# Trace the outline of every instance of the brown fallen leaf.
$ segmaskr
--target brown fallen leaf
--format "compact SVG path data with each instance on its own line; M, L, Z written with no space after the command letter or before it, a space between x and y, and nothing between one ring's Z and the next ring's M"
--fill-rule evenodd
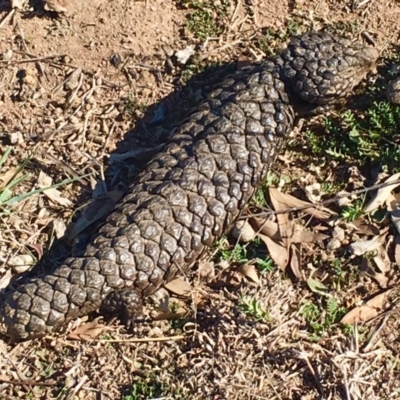
M170 291L178 295L188 297L191 295L192 289L191 285L185 280L184 280L180 278L177 278L165 284L164 287Z
M52 201L61 205L65 207L70 207L73 205L72 201L61 196L61 192L57 189L53 188L45 189L42 193ZM38 186L42 189L48 187L52 185L52 178L44 173L42 170L39 174L37 181Z
M250 261L246 263L239 265L236 270L242 274L254 283L259 284L260 282L257 268L254 264L254 261Z
M12 276L12 274L11 269L7 269L5 273L0 279L0 289L2 289L6 288L9 284L11 280Z
M7 172L0 174L0 188L6 187L8 183L14 178L14 179L21 175L22 174L21 170L16 176L18 169L17 167L11 167Z
M376 280L381 288L387 288L389 278L384 275L383 273L375 271L368 261L364 258L361 263L360 268L361 271L375 280Z
M280 234L279 227L278 223L272 221L267 219L265 219L258 217L254 217L249 220L251 224L255 227L255 231L263 234L271 238L271 239L280 241L282 239Z
M396 264L400 267L400 234L398 234L395 239L395 250L394 252Z
M275 188L270 187L270 196L271 194L271 188L274 196L274 201L283 203L285 205L291 208L300 208L304 207L311 206L310 208L306 208L302 211L313 216L318 219L323 220L329 220L332 215L336 215L338 214L325 207L320 207L316 208L311 203L298 199L292 195L280 192Z
M93 339L97 337L101 334L106 331L112 330L112 328L98 322L103 317L99 317L91 321L80 326L73 331L68 334L68 339L81 340L89 340Z
M116 205L123 195L123 191L111 191L97 198L92 200L90 204L86 207L82 214L76 222L72 227L68 235L68 240L71 241L77 237L81 232L93 223L106 217L112 212Z
M359 219L347 224L349 227L353 227L355 228L364 235L377 236L380 234L379 228L374 225L370 223L365 222L365 220Z
M340 322L344 324L348 324L353 325L356 323L360 323L365 322L379 315L379 311L375 308L364 305L360 306L358 306L353 309L349 312L342 318Z
M276 215L278 222L279 231L282 239L282 242L288 250L290 246L290 239L293 233L293 224L290 220L289 213L282 213ZM285 197L280 196L282 193L274 187L269 187L269 193L272 204L275 211L282 211L290 208L290 205L285 202Z
M391 194L387 201L387 208L391 217L391 219L398 233L399 232L400 234L400 194L396 193L395 195Z
M385 204L391 193L396 187L400 185L400 183L398 182L378 189L375 195L372 199L364 208L364 212L367 213L371 212L375 210L384 204ZM398 181L400 177L400 173L396 173L388 178L384 183L389 183L394 181Z
M270 255L272 259L277 265L281 271L285 271L289 261L289 254L287 248L281 244L278 243L267 236L260 233L257 236L262 240L267 247Z
M294 243L311 243L325 240L331 237L325 234L324 234L303 229L302 230L298 229L293 233L293 235L291 238L291 242Z
M386 302L393 290L394 289L390 289L386 291L375 296L365 303L364 305L358 306L353 309L344 316L340 322L352 325L356 323L365 322L375 317L388 308Z
M305 280L304 274L302 273L301 266L301 259L300 244L292 244L290 248L291 252L290 265L290 267L293 273L298 280L303 281Z

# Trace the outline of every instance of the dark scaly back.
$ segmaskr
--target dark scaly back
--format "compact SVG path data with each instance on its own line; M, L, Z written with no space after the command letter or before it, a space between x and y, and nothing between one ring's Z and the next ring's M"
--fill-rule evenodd
M341 59L351 58L350 68L354 70L358 54L329 35L310 34L293 40L286 51L280 56L250 67L229 77L214 90L203 104L178 128L161 153L155 157L130 187L128 193L109 216L97 235L93 237L83 254L69 259L51 274L26 281L7 294L0 306L0 323L2 332L16 340L39 337L58 329L74 318L96 310L102 304L118 312L120 307L119 300L129 298L137 303L130 306L130 318L139 310L139 301L195 262L207 247L212 246L220 235L228 231L263 180L285 137L293 127L294 112L288 96L288 84L303 99L319 104L348 92L349 87L357 83L356 78L349 84L340 81L341 76L348 78L347 67L338 72L338 65L342 65ZM300 59L322 64L322 81L308 63L303 64L307 74L299 70ZM362 69L368 62L360 57L358 64ZM331 41L339 44L328 46ZM314 92L313 85L317 88L318 94Z
M364 46L358 43L354 43L347 39L322 32L313 32L292 38L286 49L282 52L281 57L283 61L282 68L282 79L286 82L288 90L307 103L317 105L323 105L335 103L352 93L353 89L366 75L374 65L379 55L376 49Z

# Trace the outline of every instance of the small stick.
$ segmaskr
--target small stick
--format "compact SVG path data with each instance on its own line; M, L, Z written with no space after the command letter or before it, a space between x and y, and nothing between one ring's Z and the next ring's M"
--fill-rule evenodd
M49 382L29 380L11 380L0 378L0 382L15 385L19 385L38 386L56 386L60 383L53 381Z
M0 23L0 29L11 19L15 12L15 8L11 10Z
M59 54L61 55L53 55L49 56L32 58L28 59L18 60L10 61L4 60L0 60L0 63L7 63L13 65L25 63L36 62L52 59L66 56L63 54Z

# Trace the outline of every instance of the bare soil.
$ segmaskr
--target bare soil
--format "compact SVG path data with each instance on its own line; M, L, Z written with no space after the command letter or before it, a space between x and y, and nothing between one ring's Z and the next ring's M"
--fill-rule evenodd
M172 0L94 0L90 1L68 0L66 16L45 11L41 1L31 1L20 10L12 11L10 1L0 1L0 148L3 155L9 145L13 150L1 170L0 179L20 165L29 156L31 160L26 169L29 177L11 191L14 196L38 188L39 174L45 172L55 183L71 178L76 180L58 188L65 203L39 193L13 205L10 212L0 214L0 289L5 288L13 275L27 270L44 254L41 268L46 268L67 255L71 246L79 246L78 239L57 241L63 234L63 226L73 226L85 205L93 199L112 202L149 157L153 148L163 142L171 130L229 68L237 68L236 63L260 60L280 42L271 39L267 48L259 46L268 31L283 35L297 28L301 31L326 27L378 47L386 58L396 58L400 34L400 4L394 0L345 1L333 0L231 1L222 21L223 29L214 37L199 39L186 25L189 15L197 8L183 6ZM294 282L278 269L260 276L258 285L237 272L216 268L216 275L206 280L194 272L190 275L193 294L178 301L188 311L183 317L140 323L132 336L117 321L106 327L94 324L101 333L100 339L89 332L87 341L71 339L70 333L88 319L76 320L64 333L16 345L0 339L0 399L250 399L400 399L398 315L393 311L366 323L364 336L348 335L337 324L317 340L313 340L309 325L299 310L301 303L313 297L306 285ZM348 308L379 291L369 277L360 276L336 291ZM240 299L247 296L259 300L270 316L262 322L249 318L239 308ZM303 172L290 155L285 155L277 168L298 179ZM194 55L186 64L177 61L177 51L194 49ZM82 224L96 220L97 205L84 215ZM304 261L315 251L325 254L325 247L304 249ZM227 64L209 72L201 70L214 62ZM309 263L303 263L304 276L315 273ZM154 316L154 304L149 300L149 315Z

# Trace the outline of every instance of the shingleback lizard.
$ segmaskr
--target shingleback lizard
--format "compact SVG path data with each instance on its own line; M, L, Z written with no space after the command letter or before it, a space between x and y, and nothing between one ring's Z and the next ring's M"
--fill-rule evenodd
M82 255L69 258L51 274L27 279L5 295L0 304L0 331L15 341L40 337L65 326L68 321L97 310L118 315L127 323L141 312L142 299L156 291L161 285L175 277L178 272L187 270L215 240L230 229L265 177L268 169L293 126L295 116L311 107L323 107L346 97L365 76L378 58L377 50L325 33L311 32L291 39L290 43L280 54L253 65L228 77L210 93L207 98L174 133L160 153L152 159L89 243Z

